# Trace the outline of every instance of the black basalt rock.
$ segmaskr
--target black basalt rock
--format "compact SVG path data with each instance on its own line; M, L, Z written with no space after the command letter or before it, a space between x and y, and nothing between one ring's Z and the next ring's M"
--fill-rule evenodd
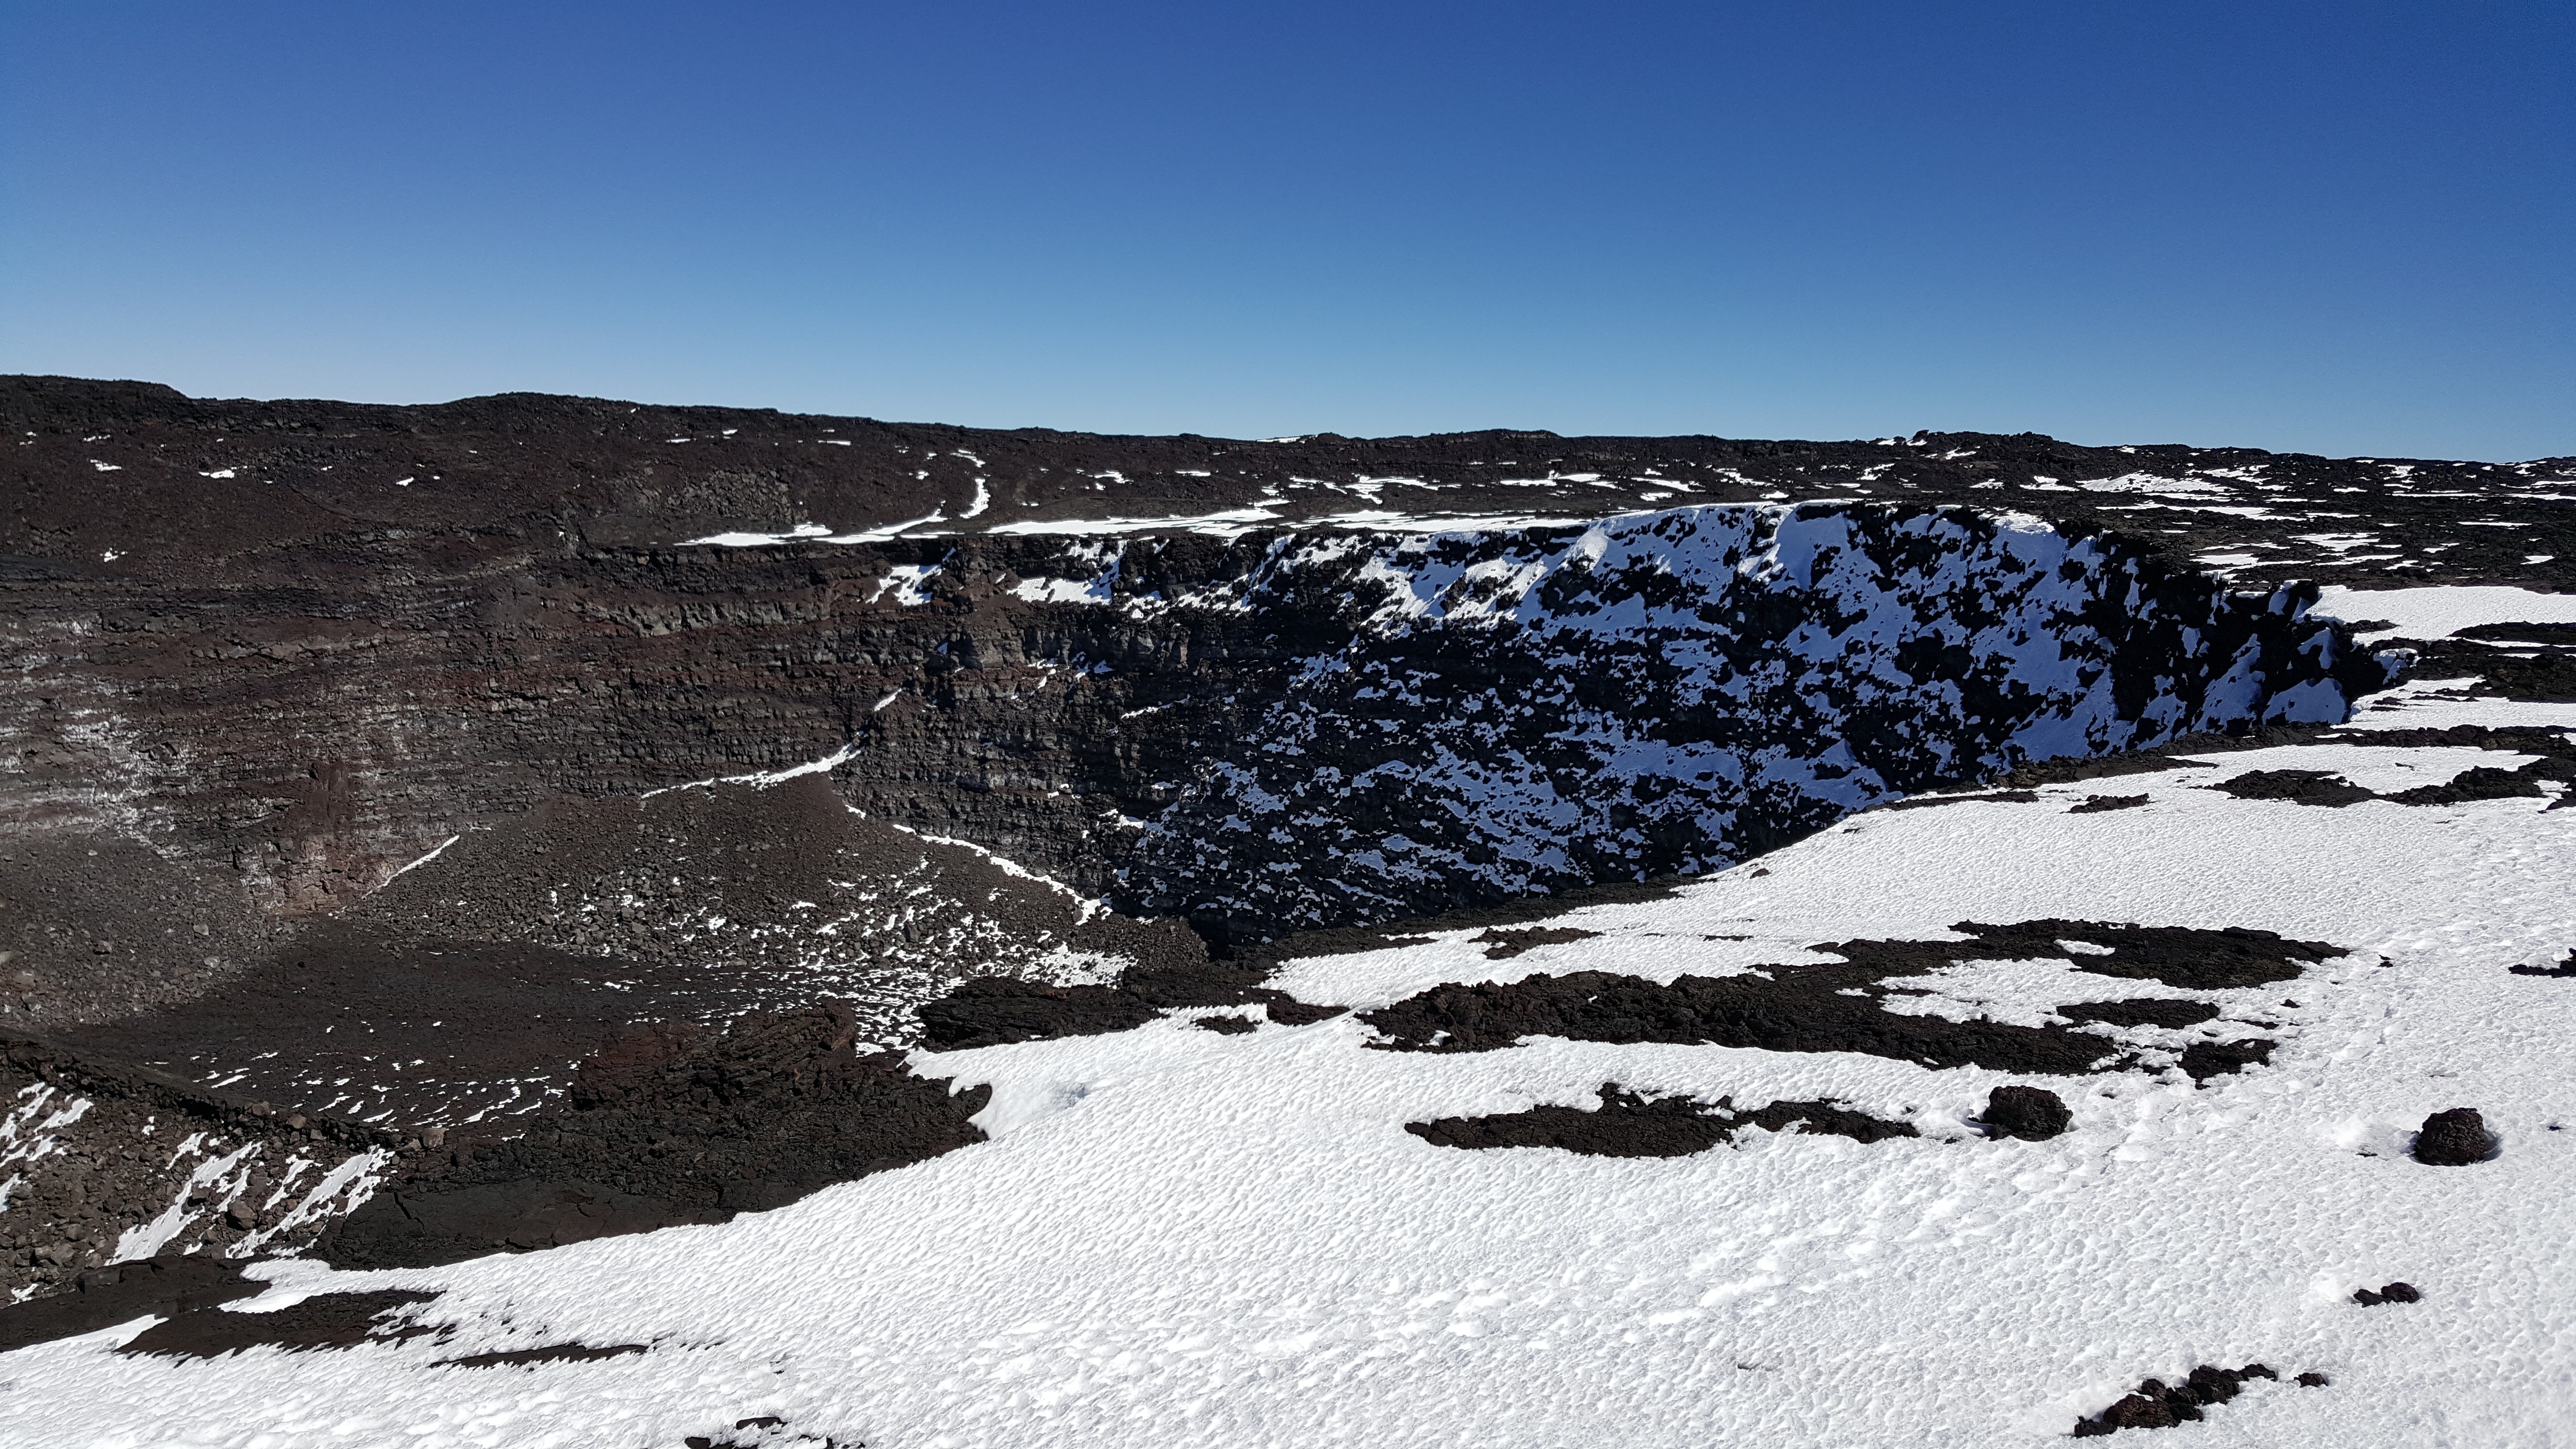
M2507 968L2511 974L2535 977L2560 978L2576 978L2576 951L2571 951L2565 960L2554 966L2518 964Z
M2137 1389L2094 1416L2079 1420L2071 1432L2073 1437L2097 1437L2132 1428L2165 1428L2204 1418L2204 1407L2228 1402L2241 1393L2247 1379L2277 1380L2278 1374L2267 1366L2256 1362L2232 1371L2205 1364L2195 1367L2182 1383L2170 1386L2158 1379L2146 1379ZM2298 1382L2323 1384L2323 1375L2301 1374Z
M2070 1003L2059 1008L2060 1015L2078 1023L2097 1023L2121 1027L2153 1026L2174 1029L2185 1028L2215 1019L2219 1013L2217 1007L2209 1003L2179 998L2130 998L2114 1001Z
M2058 1095L2048 1089L2006 1084L1993 1089L1981 1119L1989 1135L2044 1142L2065 1132L2072 1126L2072 1113Z
M2463 1107L2434 1113L2426 1119L2413 1147L2413 1155L2418 1162L2441 1166L2468 1165L2486 1160L2495 1154L2496 1144L2477 1110Z
M353 1347L364 1342L392 1341L424 1335L432 1330L388 1319L400 1309L437 1300L439 1293L399 1289L317 1295L282 1310L252 1313L217 1306L183 1312L149 1328L119 1350L131 1355L209 1358L265 1344L297 1351Z
M2376 798L2373 792L2332 773L2294 769L2250 771L2210 787L2240 799L2260 801L2281 801L2319 807L2340 808Z
M1743 1129L1839 1136L1866 1143L1920 1135L1911 1123L1879 1118L1830 1100L1776 1101L1749 1111L1738 1110L1727 1096L1710 1105L1689 1097L1648 1098L1607 1081L1600 1086L1597 1109L1545 1104L1515 1113L1408 1123L1405 1130L1435 1145L1473 1150L1509 1147L1547 1147L1593 1156L1666 1157L1690 1155L1730 1141Z
M2215 1076L2237 1073L2247 1066L2261 1064L2267 1061L2275 1043L2267 1039L2252 1038L2227 1041L2197 1041L2183 1050L2179 1066L2197 1085Z
M970 1119L990 1098L986 1087L952 1093L944 1082L913 1076L898 1052L858 1052L850 1010L834 1001L795 1011L745 1014L719 1032L666 1022L633 1026L579 1064L563 1105L520 1120L518 1136L467 1141L424 1155L316 1243L314 1255L338 1267L369 1269L439 1265L495 1252L526 1252L684 1223L722 1222L739 1212L775 1209L828 1185L915 1163L984 1139Z
M76 1281L78 1290L0 1307L0 1351L90 1332L147 1315L181 1316L264 1291L264 1283L243 1278L240 1263L177 1253L135 1261L85 1272Z

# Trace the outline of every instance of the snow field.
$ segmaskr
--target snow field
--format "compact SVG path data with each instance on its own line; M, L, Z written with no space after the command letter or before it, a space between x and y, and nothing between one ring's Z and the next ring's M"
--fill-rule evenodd
M2213 756L2221 765L2044 789L2038 801L1872 814L1657 901L1569 913L1599 936L1491 962L1463 938L1293 963L1273 982L1303 998L1371 1005L1438 983L1595 968L1657 977L1814 959L1813 942L1876 936L1952 939L1949 922L2069 918L2267 929L2353 948L2290 984L2200 996L2275 1027L2273 1064L2193 1090L2178 1074L2043 1079L2075 1108L2075 1130L2047 1144L1983 1140L1964 1126L2002 1075L1859 1056L1550 1041L1462 1056L1374 1051L1353 1018L1225 1037L1171 1018L1122 1034L915 1057L918 1070L992 1088L988 1143L731 1223L391 1275L274 1265L282 1290L445 1287L423 1316L456 1336L299 1357L260 1348L214 1363L121 1359L106 1350L143 1324L12 1355L0 1439L139 1444L666 1444L768 1412L799 1430L880 1445L1591 1445L2044 1443L2148 1376L2254 1361L2332 1375L2330 1389L2261 1386L2176 1435L2212 1445L2552 1444L2576 1425L2575 991L2503 970L2576 946L2576 814L2534 800L2321 809L2225 797L2209 780L2307 749L2302 766L2357 770L2348 745ZM1825 1095L1917 1123L1925 1138L1873 1144L1749 1131L1738 1146L1671 1160L1435 1148L1400 1130L1407 1120L1589 1101L1601 1081L1739 1102ZM1943 994L2095 999L2175 993L2041 962L1944 972ZM2431 1110L2473 1104L2504 1141L2498 1161L2442 1170L2403 1157L2405 1134ZM514 1371L437 1368L433 1359L567 1341L656 1344L648 1355ZM2500 753L2368 750L2419 784ZM2359 1309L2347 1295L2401 1277L2426 1290L2423 1304ZM2068 816L2088 789L2150 795L2141 809Z
M2323 617L2360 622L2386 621L2393 626L2357 636L2364 642L2395 638L2428 639L2447 638L2463 629L2502 623L2576 623L2576 595L2549 594L2510 586L2490 585L2447 585L2368 590L2328 584L2311 612Z

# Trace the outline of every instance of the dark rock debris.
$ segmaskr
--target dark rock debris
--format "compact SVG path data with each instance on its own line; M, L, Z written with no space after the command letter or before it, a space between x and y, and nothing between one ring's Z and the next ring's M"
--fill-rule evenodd
M1776 1101L1751 1110L1738 1110L1727 1096L1710 1105L1686 1096L1648 1098L1608 1081L1599 1088L1600 1106L1592 1110L1560 1105L1540 1105L1521 1112L1408 1123L1405 1130L1435 1145L1460 1148L1547 1147L1589 1155L1620 1157L1665 1157L1689 1155L1725 1143L1746 1128L1843 1136L1863 1143L1920 1135L1911 1123L1882 1119L1827 1100Z

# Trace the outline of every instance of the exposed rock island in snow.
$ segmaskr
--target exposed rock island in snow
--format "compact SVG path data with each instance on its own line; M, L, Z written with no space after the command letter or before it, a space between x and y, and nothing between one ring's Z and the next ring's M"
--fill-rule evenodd
M1402 440L1106 438L513 396L424 408L199 401L143 385L6 378L0 613L17 679L0 697L1 1443L318 1445L2007 1445L2116 1434L2242 1445L2552 1445L2576 1426L2576 594L2576 464L2348 460L1941 433L1836 444L1486 433Z

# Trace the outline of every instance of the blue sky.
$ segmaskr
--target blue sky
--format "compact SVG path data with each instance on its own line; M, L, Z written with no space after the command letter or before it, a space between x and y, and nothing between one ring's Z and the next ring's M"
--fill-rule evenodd
M163 380L194 394L426 401L515 389L1105 431L1382 434L1484 427L1837 438L1931 429L2035 430L2090 443L2186 441L2332 453L2516 458L2576 451L2576 8L2563 4L979 4L80 4L0 0L0 369Z

